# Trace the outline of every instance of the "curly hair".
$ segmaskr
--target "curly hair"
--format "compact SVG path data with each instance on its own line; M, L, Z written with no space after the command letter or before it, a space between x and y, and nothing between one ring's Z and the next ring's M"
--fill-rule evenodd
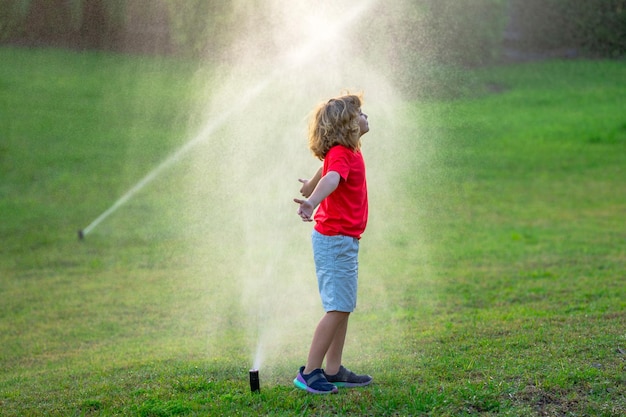
M328 102L318 105L314 111L313 116L309 125L309 148L316 157L323 161L330 148L336 145L342 145L354 150L358 150L361 144L360 139L361 134L359 126L359 119L361 112L361 107L362 99L360 95L351 95L349 94L330 99Z

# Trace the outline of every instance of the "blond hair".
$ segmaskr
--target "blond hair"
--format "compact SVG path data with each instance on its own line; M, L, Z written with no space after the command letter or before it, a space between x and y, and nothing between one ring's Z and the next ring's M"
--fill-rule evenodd
M347 147L356 151L361 147L360 138L361 134L359 126L359 119L361 112L361 107L362 99L360 95L351 95L349 94L330 99L328 102L318 105L314 111L313 116L309 125L309 148L316 157L323 161L330 148L336 145L342 145Z

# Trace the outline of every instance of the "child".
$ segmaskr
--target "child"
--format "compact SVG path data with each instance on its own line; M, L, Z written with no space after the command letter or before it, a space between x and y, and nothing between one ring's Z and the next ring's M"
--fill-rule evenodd
M360 149L360 137L369 131L367 115L361 112L361 97L354 95L345 95L330 100L317 108L309 127L309 146L314 155L323 161L323 165L310 180L299 179L303 184L300 191L306 200L294 199L299 206L298 213L303 221L311 222L315 208L320 205L314 216L316 223L312 235L313 251L319 290L326 313L318 324L313 337L306 365L300 368L294 383L297 387L315 394L337 393L337 387L352 387L369 385L373 379L368 375L357 375L342 366L342 355L349 316L356 306L359 240L366 226L368 211L367 191L364 161ZM326 357L326 369L321 370L324 359Z

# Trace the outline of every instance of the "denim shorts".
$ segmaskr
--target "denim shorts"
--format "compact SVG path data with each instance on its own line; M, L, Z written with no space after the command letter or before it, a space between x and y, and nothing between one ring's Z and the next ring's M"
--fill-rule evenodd
M343 235L327 236L313 230L312 237L313 252L319 290L323 307L326 312L332 311L351 312L355 310L357 297L358 263L359 239Z

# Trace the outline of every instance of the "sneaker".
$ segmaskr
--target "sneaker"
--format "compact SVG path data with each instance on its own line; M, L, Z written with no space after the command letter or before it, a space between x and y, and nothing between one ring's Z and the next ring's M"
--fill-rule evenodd
M330 383L334 384L338 387L343 387L347 388L367 386L372 382L373 378L368 375L358 375L349 370L343 366L340 366L339 372L334 375L329 375L324 372L326 378Z
M293 382L296 387L304 390L310 393L317 394L324 394L337 393L338 391L336 386L328 382L322 370L321 369L317 369L306 375L303 373L305 368L306 367L302 366Z

